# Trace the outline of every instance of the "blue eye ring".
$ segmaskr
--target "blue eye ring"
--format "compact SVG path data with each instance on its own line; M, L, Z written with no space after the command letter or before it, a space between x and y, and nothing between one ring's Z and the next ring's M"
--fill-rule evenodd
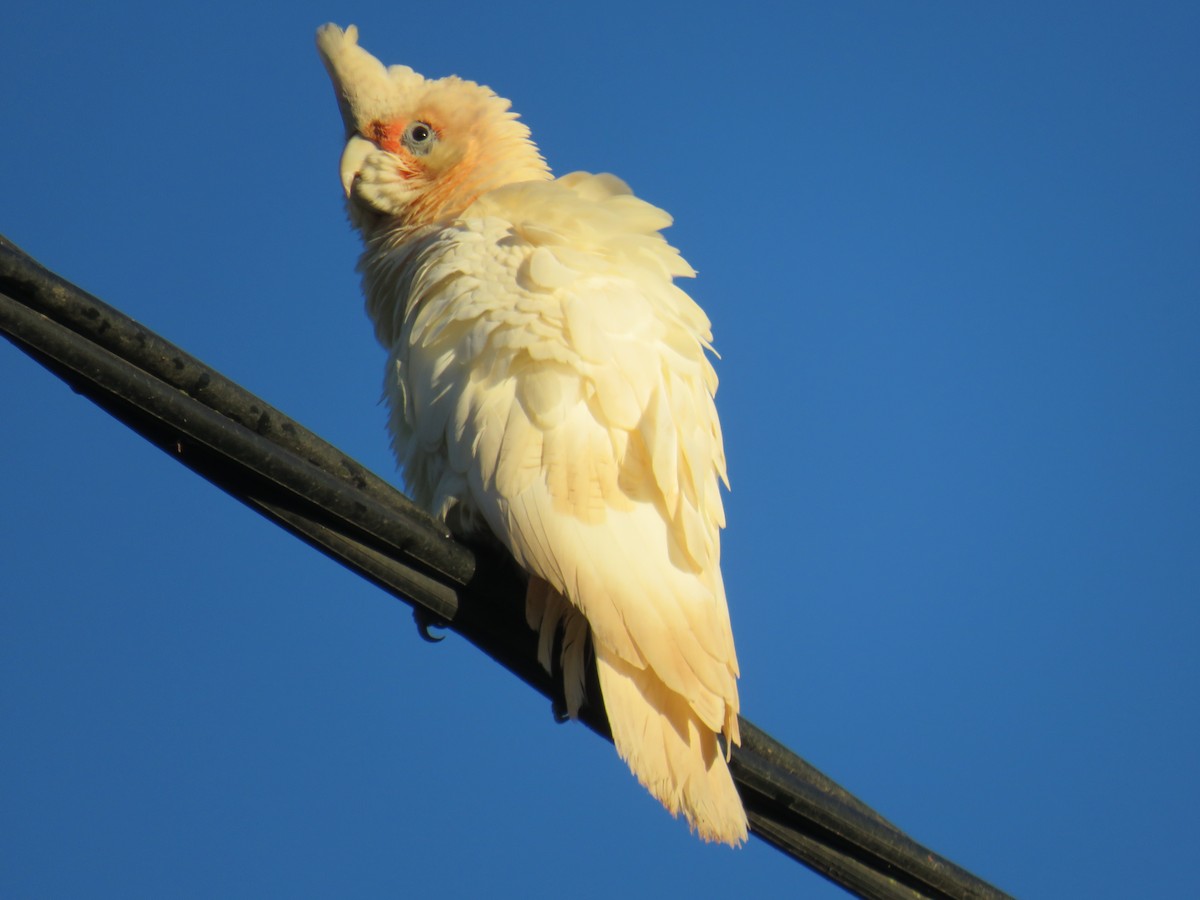
M403 133L402 142L408 151L415 155L426 155L437 141L437 134L433 127L426 122L415 120L407 125Z

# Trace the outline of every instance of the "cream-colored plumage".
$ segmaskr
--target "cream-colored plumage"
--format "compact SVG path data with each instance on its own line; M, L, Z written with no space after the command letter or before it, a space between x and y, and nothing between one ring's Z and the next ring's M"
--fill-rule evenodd
M369 312L389 356L386 386L396 453L416 500L462 529L489 527L530 575L526 618L539 633L540 660L549 671L558 632L568 711L575 714L584 700L586 637L591 636L600 687L618 752L641 782L673 813L682 812L702 838L737 845L746 839L747 821L716 736L738 743L737 664L719 564L719 534L724 518L718 479L725 479L708 318L672 280L695 273L658 232L672 221L612 176L575 173L554 180L508 104L485 87L455 78L426 80L405 66L385 67L357 45L357 30L327 25L318 31L317 45L334 82L348 137L341 170L351 219L366 244L360 264Z

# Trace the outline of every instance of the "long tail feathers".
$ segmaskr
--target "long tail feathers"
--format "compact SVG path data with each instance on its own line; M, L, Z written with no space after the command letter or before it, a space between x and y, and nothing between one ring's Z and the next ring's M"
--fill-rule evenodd
M636 668L598 645L595 649L598 678L616 750L642 785L674 815L683 814L692 830L705 840L739 847L748 837L747 818L715 733L694 713L686 699L668 688L650 669ZM575 716L583 699L586 621L576 608L541 579L532 578L527 596L527 621L539 634L539 661L550 672L555 631L563 628L562 664L569 715Z
M597 672L616 749L642 785L675 816L682 812L692 829L704 840L738 846L747 839L748 820L716 736L692 711L686 699L668 689L650 669L637 669L618 658L609 658L597 648Z

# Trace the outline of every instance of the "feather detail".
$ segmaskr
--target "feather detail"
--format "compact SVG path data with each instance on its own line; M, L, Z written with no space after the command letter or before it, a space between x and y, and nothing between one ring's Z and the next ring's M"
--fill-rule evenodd
M406 313L387 340L405 386L391 389L392 404L404 408L399 441L415 497L445 511L456 504L503 539L520 565L549 587L527 597L527 612L539 631L539 657L546 668L557 631L564 635L561 665L571 713L582 703L582 622L586 622L605 674L601 685L611 722L625 721L623 735L646 729L646 702L662 706L657 751L638 752L627 737L617 748L639 778L674 812L683 812L699 833L737 844L745 830L729 812L728 774L716 748L715 733L736 743L737 667L720 573L718 531L724 519L717 485L725 470L706 356L709 324L672 290L666 267L643 266L647 245L636 245L637 259L628 264L629 242L604 238L622 220L601 202L598 214L566 185L555 181L490 195L447 231L425 237L429 249L414 254ZM517 228L524 201L546 211L569 209L542 229ZM561 249L543 242L550 233L576 248L569 267L559 262ZM626 205L645 228L663 221L638 206ZM686 783L667 789L673 770L690 769ZM549 598L547 590L571 603L579 618ZM674 252L656 235L660 255L669 260ZM720 810L720 825L707 821L705 810ZM662 770L663 754L683 754ZM667 741L666 734L690 735L682 743ZM631 700L643 688L655 699ZM598 194L594 180L577 180Z
M748 837L748 820L715 734L695 718L688 706L658 679L652 669L638 669L598 648L596 656L598 676L616 749L642 785L674 815L683 814L691 829L704 840L740 846Z

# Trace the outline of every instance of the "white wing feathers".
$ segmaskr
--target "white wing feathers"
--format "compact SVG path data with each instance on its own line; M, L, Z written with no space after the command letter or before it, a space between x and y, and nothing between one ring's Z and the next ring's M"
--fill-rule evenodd
M582 703L585 635L590 626L601 686L617 749L643 783L673 812L682 811L703 837L735 844L746 838L746 819L714 734L738 742L737 665L719 565L719 530L725 522L717 479L726 478L722 441L712 397L717 379L708 358L710 323L696 304L671 281L694 272L658 232L671 217L636 197L617 178L576 173L554 181L512 184L484 195L450 226L432 226L369 246L363 265L371 313L394 366L387 381L397 451L416 497L439 515L481 516L531 574L527 615L540 634L541 662L549 668L555 630L564 628L563 663L570 711ZM407 309L389 309L381 298L406 298Z

